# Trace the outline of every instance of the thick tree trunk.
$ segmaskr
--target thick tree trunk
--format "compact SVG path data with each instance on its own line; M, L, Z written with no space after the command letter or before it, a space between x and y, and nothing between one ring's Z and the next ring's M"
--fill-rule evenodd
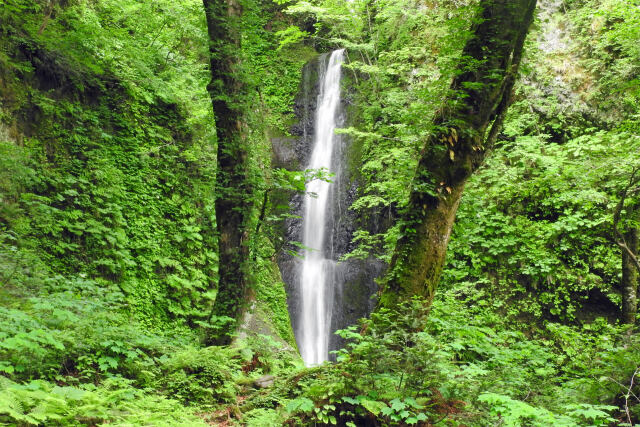
M622 322L628 324L635 324L638 305L637 303L638 283L638 269L631 255L626 251L622 249L622 278L621 282L622 294ZM638 250L638 230L634 228L624 233L624 239L628 248L637 258Z
M506 110L509 104L521 57L524 42L534 14L536 0L481 0L481 20L465 47L459 74L452 83L452 94L434 121L436 130L426 143L413 180L409 203L401 218L402 236L397 243L388 274L381 290L380 301L381 306L391 307L413 296L422 296L430 303L441 275L451 230L466 181L483 160L486 152L497 136Z
M212 102L216 123L217 143L216 214L218 237L219 274L218 291L211 316L225 316L234 320L227 332L232 331L238 318L248 290L246 264L249 258L247 221L251 211L251 189L248 182L247 167L246 126L244 120L244 107L247 89L243 81L240 60L240 22L242 10L236 0L203 0L206 16L210 45L211 80L208 89ZM222 344L229 342L229 334L223 334L215 342Z

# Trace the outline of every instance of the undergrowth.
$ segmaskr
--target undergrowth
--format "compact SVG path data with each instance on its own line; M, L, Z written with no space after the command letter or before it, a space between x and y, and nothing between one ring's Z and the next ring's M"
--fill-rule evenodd
M427 317L419 300L404 305L399 312L381 310L357 328L351 327L338 333L348 341L347 347L337 352L337 363L299 370L278 381L271 390L254 394L243 405L247 425L297 425L330 424L354 426L419 425L483 426L492 425L517 426L596 426L625 425L627 408L633 419L640 415L640 402L630 400L626 407L621 402L625 395L638 392L638 385L630 382L638 364L636 356L640 350L640 339L602 320L578 328L548 322L535 337L509 326L500 315L471 303L473 299L465 296L465 289L443 292Z

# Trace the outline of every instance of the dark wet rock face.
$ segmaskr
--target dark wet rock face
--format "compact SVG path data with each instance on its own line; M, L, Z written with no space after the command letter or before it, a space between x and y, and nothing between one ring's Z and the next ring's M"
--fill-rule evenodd
M337 135L333 156L334 173L331 197L331 210L327 214L326 224L327 232L324 251L328 259L336 263L333 269L333 300L331 318L331 335L329 343L329 351L341 348L344 344L341 338L333 334L336 330L355 324L359 318L368 316L376 304L372 297L377 291L375 280L384 269L385 264L376 259L339 261L341 257L354 249L352 238L359 218L349 208L356 198L358 189L355 180L347 168L350 141L345 135ZM291 129L292 138L273 138L272 143L275 166L290 169L305 169L313 149L316 111L319 91L319 68L322 64L322 56L305 65L300 92L294 107L298 121ZM299 332L301 311L300 276L302 260L289 252L302 253L296 246L288 243L278 256L278 263L287 288L289 311L294 331ZM302 218L291 218L284 222L283 236L286 242L302 242ZM304 210L304 199L302 195L295 195L288 200L292 215L302 216ZM348 96L343 95L337 123L342 127L348 122L347 111Z
M298 157L295 150L296 139L283 137L271 138L272 154L272 166L275 168L284 168L288 170L296 170L298 166Z

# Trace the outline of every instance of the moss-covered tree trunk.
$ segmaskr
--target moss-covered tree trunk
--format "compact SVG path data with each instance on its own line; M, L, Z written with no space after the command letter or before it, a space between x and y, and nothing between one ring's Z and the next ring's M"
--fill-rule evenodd
M251 212L251 189L248 181L246 127L244 116L247 88L242 76L241 59L241 33L240 29L242 10L241 5L235 0L203 0L208 30L210 49L211 80L208 89L212 102L216 123L217 143L216 214L218 237L219 274L218 291L211 316L224 316L237 320L248 289L247 270L246 264L249 257L247 220ZM218 344L229 342L229 334L223 334L217 340ZM234 329L235 322L227 327L227 333Z
M402 236L397 243L388 274L381 291L380 305L390 307L413 296L421 296L431 301L442 272L448 243L456 213L466 181L481 163L499 131L505 111L509 104L521 57L524 42L534 15L536 0L481 0L480 5L481 18L464 48L463 59L459 66L459 73L452 83L450 96L434 121L436 130L426 142L413 180L409 203L402 216Z

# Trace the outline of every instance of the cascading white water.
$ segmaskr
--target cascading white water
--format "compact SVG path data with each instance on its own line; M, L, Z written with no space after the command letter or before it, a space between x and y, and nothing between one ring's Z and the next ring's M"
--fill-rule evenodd
M328 352L331 321L332 283L334 261L328 259L325 249L325 239L328 232L327 218L331 204L330 193L332 184L322 180L314 180L307 185L307 192L316 193L316 197L305 196L303 223L303 238L302 242L305 247L300 279L302 308L298 342L302 358L307 366L316 365L328 360ZM340 102L340 90L341 68L344 50L337 50L330 54L326 67L320 67L320 90L318 96L312 154L307 169L327 168L331 172L332 158L336 137L334 133Z

